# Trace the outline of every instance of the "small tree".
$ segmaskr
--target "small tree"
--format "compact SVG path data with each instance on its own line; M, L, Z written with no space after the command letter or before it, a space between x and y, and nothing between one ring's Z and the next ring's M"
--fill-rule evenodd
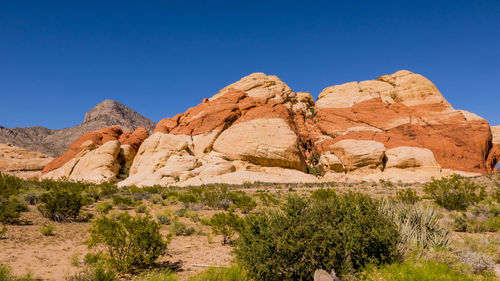
M160 226L149 216L140 216L134 217L127 214L120 216L118 221L105 217L100 218L94 221L90 230L90 237L87 243L90 248L97 249L99 255L104 256L107 263L114 268L122 272L128 272L135 268L143 268L151 265L156 261L158 257L164 254L167 248L167 244L163 239L159 232Z
M484 199L486 195L484 187L474 183L469 179L456 175L438 180L434 180L425 184L424 191L428 194L435 200L437 204L448 210L464 210L471 205Z
M66 190L62 188L57 188L43 195L39 198L43 204L38 207L43 216L57 222L61 222L70 221L77 218L83 205L83 199L80 192L73 190Z
M215 234L219 234L223 235L223 244L227 244L230 243L232 238L236 232L242 230L245 221L235 214L231 210L226 213L218 213L213 216L212 217L209 222L212 228L212 230Z

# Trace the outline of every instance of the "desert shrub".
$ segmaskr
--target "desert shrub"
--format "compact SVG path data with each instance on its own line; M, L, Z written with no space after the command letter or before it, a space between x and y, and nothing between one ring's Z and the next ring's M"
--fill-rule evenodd
M53 225L49 224L44 224L40 229L40 233L44 235L45 236L50 236L54 235L54 233L55 227Z
M8 230L6 226L2 225L2 227L0 229L0 239L4 239L5 238L5 234L6 234Z
M331 189L325 189L321 188L321 189L314 190L311 194L311 198L317 200L323 200L332 198L336 197L336 193L335 190Z
M495 264L491 257L483 253L478 252L474 251L464 251L457 254L459 260L464 263L471 267L473 273L477 274L478 273L493 273L494 268Z
M209 268L187 280L192 281L249 281L251 280L248 275L246 271L237 266L232 266L228 268Z
M170 271L165 271L151 272L141 275L140 277L132 279L135 281L176 281L178 280L174 273Z
M242 191L237 191L239 192L231 192L229 195L230 200L234 203L234 205L238 208L244 213L248 213L254 209L257 205L257 203L250 196L246 195L246 193Z
M106 214L112 209L112 205L109 202L105 201L103 202L101 202L95 205L95 210L102 214Z
M141 268L149 266L153 264L159 256L165 253L167 245L159 232L159 225L148 216L139 216L133 217L127 214L123 214L118 221L105 217L100 218L94 221L90 230L90 237L87 243L90 248L97 250L97 253L105 257L105 262L119 271L129 271L135 268Z
M316 176L320 176L324 175L325 172L322 166L308 166L307 168L307 172L312 175Z
M396 225L388 218L379 212L378 201L358 193L350 193L342 195L337 195L321 200L315 200L291 195L279 210L265 210L249 215L245 218L245 224L236 241L235 253L237 259L244 269L248 270L250 276L257 280L310 280L315 270L321 268L329 270L334 269L341 276L361 269L369 264L381 264L394 261L399 257L397 246L400 239Z
M149 201L154 204L160 204L163 200L163 199L162 195L158 194L154 194L149 197Z
M0 197L0 223L7 224L11 224L19 222L19 219L22 211L23 212L28 211L28 209L26 205L20 202L17 198L13 197L7 199L3 198Z
M77 218L83 205L82 200L83 199L79 191L73 190L68 190L60 188L55 189L41 195L40 200L43 204L38 206L39 210L43 216L57 222L61 222L70 221Z
M8 266L1 263L0 264L0 281L29 281L42 280L38 278L37 279L33 278L30 274L25 275L21 277L16 276L12 274L11 270Z
M471 205L484 199L486 195L484 187L473 183L470 179L462 177L458 175L454 175L450 177L432 181L424 185L424 191L428 194L435 200L437 204L448 210L464 210Z
M0 264L0 280L3 281L15 281L16 279L11 273L11 272L10 268L3 264Z
M16 177L1 173L0 174L0 223L4 224L8 224L17 223L20 217L20 213L28 210L25 204L24 204L17 199L18 194L19 195L23 188L24 181Z
M23 194L22 197L25 204L34 205L36 205L39 201L40 194L35 192L27 192Z
M118 189L116 185L111 183L102 183L96 186L99 188L99 198L105 198L110 196L114 194L118 191ZM98 199L97 197L96 199Z
M405 188L407 189L399 190L397 191L396 196L396 200L400 202L411 204L415 204L416 202L421 201L421 198L417 195L415 190L413 190L410 188Z
M130 196L118 195L114 195L112 199L113 205L118 206L132 206L133 204L133 202Z
M231 242L232 237L239 231L243 228L244 220L242 219L231 211L225 213L218 213L212 216L209 222L210 227L211 226L212 230L215 234L219 234L223 235L223 244L227 244Z
M139 213L145 213L147 210L147 206L143 204L139 205L136 208L136 212Z
M268 193L257 193L256 195L262 204L262 205L267 206L274 205L278 205L280 201L277 199L272 195Z
M85 271L79 273L73 276L68 277L67 280L70 281L114 281L119 280L115 273L111 270L107 269L103 266L101 265L97 265L97 266L89 269Z
M448 231L439 224L439 215L436 209L431 206L426 206L422 204L393 203L385 200L380 206L381 212L391 219L397 226L401 239L401 243L415 245L425 248L436 246L446 246L449 242Z
M168 215L164 214L158 214L157 213L156 218L160 224L166 225L170 225L172 222L171 218Z
M383 266L379 268L373 268L367 271L361 280L374 281L382 280L389 281L398 281L402 280L409 281L433 281L437 280L446 281L471 281L475 280L473 277L457 272L444 263L439 263L432 261L417 260L413 259L409 259L402 263L396 263Z
M176 220L176 221L173 222L170 228L170 230L174 235L179 236L189 236L195 233L197 231L192 227L188 227L186 224Z
M312 153L309 159L310 164L314 166L318 165L320 157L320 154L316 152L312 152Z
M8 199L9 197L17 195L24 189L24 181L21 179L17 177L6 174L0 172L0 198Z

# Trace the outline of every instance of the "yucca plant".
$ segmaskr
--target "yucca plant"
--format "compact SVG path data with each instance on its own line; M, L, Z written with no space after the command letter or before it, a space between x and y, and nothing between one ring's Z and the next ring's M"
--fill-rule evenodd
M402 245L414 245L426 248L436 246L447 246L449 243L448 230L442 227L439 223L439 213L433 206L426 206L421 203L414 204L402 203L404 202L397 203L386 200L384 200L380 206L380 211L391 219L398 227L400 233Z

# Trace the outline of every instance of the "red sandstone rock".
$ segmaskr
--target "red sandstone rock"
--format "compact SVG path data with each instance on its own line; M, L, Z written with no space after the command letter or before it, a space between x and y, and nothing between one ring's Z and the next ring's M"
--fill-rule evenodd
M143 141L149 137L149 134L146 128L142 127L138 127L135 131L131 132L131 131L123 133L119 138L119 141L121 145L130 145L137 151L139 147L143 142Z
M92 146L98 146L103 144L111 140L118 140L121 134L123 133L120 127L114 126L83 134L80 138L73 142L67 152L47 164L42 172L44 174L60 167L70 160L81 151L86 148Z

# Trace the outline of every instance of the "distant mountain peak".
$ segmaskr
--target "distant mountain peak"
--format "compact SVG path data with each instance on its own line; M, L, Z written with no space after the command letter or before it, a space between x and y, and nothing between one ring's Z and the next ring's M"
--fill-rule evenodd
M106 99L98 104L87 112L84 118L84 123L90 122L91 120L98 119L105 116L109 118L110 117L115 117L121 119L125 118L129 115L139 115L137 112L126 106L116 101L110 99Z
M56 156L65 152L73 141L85 133L112 126L120 126L123 131L132 131L140 127L144 127L150 132L153 130L156 124L151 120L138 113L132 109L114 100L106 99L95 106L86 113L82 124L58 130L53 130L42 127L36 127L16 128L12 129L0 127L0 143L11 143L17 146L44 153L48 155Z

